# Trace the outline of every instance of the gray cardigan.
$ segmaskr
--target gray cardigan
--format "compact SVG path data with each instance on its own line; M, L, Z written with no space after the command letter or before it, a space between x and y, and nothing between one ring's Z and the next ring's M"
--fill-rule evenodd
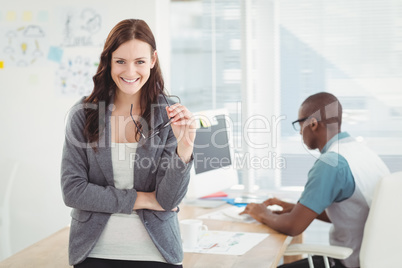
M138 145L134 165L134 189L116 189L114 185L110 143L110 119L113 103L106 107L100 103L100 122L104 124L105 131L101 132L97 151L93 150L83 134L85 118L83 98L70 109L66 127L66 135L63 150L61 168L61 183L64 202L67 206L72 207L69 246L69 262L71 266L84 261L96 243L112 213L131 213L137 196L137 191L149 192L156 191L156 197L159 203L167 211L137 210L139 216L155 245L168 263L181 263L183 255L177 213L170 211L179 204L185 196L190 177L190 170L192 162L185 164L176 154L177 141L170 127L166 127L156 136L146 141L141 139ZM160 125L168 120L164 105L154 108L151 123L152 129ZM158 102L164 104L161 95ZM87 108L94 108L92 104Z

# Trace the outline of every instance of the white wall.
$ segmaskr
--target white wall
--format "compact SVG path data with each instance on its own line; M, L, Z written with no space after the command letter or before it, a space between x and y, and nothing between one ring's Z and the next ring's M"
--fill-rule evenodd
M0 131L0 162L9 159L19 162L19 166L11 192L10 207L10 214L4 218L0 218L0 223L9 220L10 224L11 253L14 253L69 224L70 220L70 209L65 206L62 200L60 186L60 164L62 148L64 137L64 121L67 110L80 98L76 96L64 96L55 90L55 70L57 63L47 60L38 65L32 64L27 67L17 67L9 64L5 56L0 54L0 61L4 61L4 68L0 68L0 106L2 110L0 117L1 126ZM168 86L169 82L170 39L169 34L169 0L123 0L117 1L91 0L85 2L85 6L94 8L104 13L102 26L105 36L116 23L127 18L140 18L145 20L153 31L157 39L158 51L164 75ZM46 41L47 45L57 45L57 38L62 30L57 27L61 8L75 7L84 8L82 1L74 0L61 2L49 1L41 1L40 8L35 1L21 0L3 2L0 17L0 33L4 33L4 29L25 23L23 15L25 11L32 11L32 18L31 23L35 23L35 14L41 10L48 10L49 17L44 26L47 30ZM0 187L7 185L8 179L0 170ZM15 21L10 21L9 11L13 11L16 16ZM6 249L0 247L0 259L5 257ZM6 36L0 36L1 44L7 41ZM4 238L5 233L0 233L0 239ZM0 200L5 198L3 193Z

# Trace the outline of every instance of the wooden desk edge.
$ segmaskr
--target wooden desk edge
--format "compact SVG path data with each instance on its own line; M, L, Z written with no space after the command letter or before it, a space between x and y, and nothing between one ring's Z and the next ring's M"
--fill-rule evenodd
M55 264L54 261L57 261L57 266L63 268L72 267L68 265L68 243L69 227L68 225L47 237L20 251L0 262L0 266L1 268L5 267L12 268L26 267L27 263L35 263L36 267L47 268L53 268ZM285 240L276 255L274 261L269 267L275 268L280 261L287 247L291 242L293 238L288 236L286 236ZM51 248L52 254L49 256L49 248ZM194 217L196 215L189 215L190 217ZM279 235L285 235L277 233Z
M45 245L52 243L54 249L58 249L55 255L59 257L60 262L57 263L58 267L62 268L66 267L73 267L68 265L68 239L70 226L66 226L45 238L25 248L0 262L0 268L20 268L27 267L27 263L34 263L40 265L35 267L48 268L53 268L56 263L50 263L48 262L55 259L54 255L49 259L49 248ZM65 266L61 264L65 262Z
M276 268L279 263L280 259L283 257L287 247L292 241L293 237L289 236L287 236L279 252L279 253L276 258L274 263L271 266L271 268Z

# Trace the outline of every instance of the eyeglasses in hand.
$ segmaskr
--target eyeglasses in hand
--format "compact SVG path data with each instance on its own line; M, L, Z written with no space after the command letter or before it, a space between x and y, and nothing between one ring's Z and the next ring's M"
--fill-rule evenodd
M166 122L161 124L158 128L152 129L149 132L147 136L143 133L142 129L140 128L139 127L132 114L133 104L131 104L130 113L130 115L136 127L140 133L141 137L145 139L144 140L153 138L154 137L159 134L161 130L169 126L172 122L172 118L168 118L170 119ZM165 95L165 94L162 93L162 95L168 107L170 107L170 105ZM177 96L172 95L168 97L174 97L178 99L178 103L182 102L181 101L179 97Z

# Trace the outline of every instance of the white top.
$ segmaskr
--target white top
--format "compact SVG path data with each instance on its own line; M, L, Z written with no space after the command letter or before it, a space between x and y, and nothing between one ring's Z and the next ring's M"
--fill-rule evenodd
M121 213L112 214L99 239L88 257L109 259L128 260L155 261L166 262L159 251L154 244L137 213L133 210L132 214L119 214ZM112 162L115 187L119 189L131 189L134 185L134 172L133 163L137 146L137 143L112 143Z
M349 247L353 249L352 255L346 259L340 261L347 267L359 267L360 263L359 259L360 249L363 237L365 223L369 212L375 188L382 177L390 173L384 162L371 150L367 146L360 142L355 141L352 137L345 138L333 143L328 151L333 151L343 156L348 163L355 182L355 190L351 197L340 202L333 202L326 210L327 214L333 224L330 231L330 245Z

